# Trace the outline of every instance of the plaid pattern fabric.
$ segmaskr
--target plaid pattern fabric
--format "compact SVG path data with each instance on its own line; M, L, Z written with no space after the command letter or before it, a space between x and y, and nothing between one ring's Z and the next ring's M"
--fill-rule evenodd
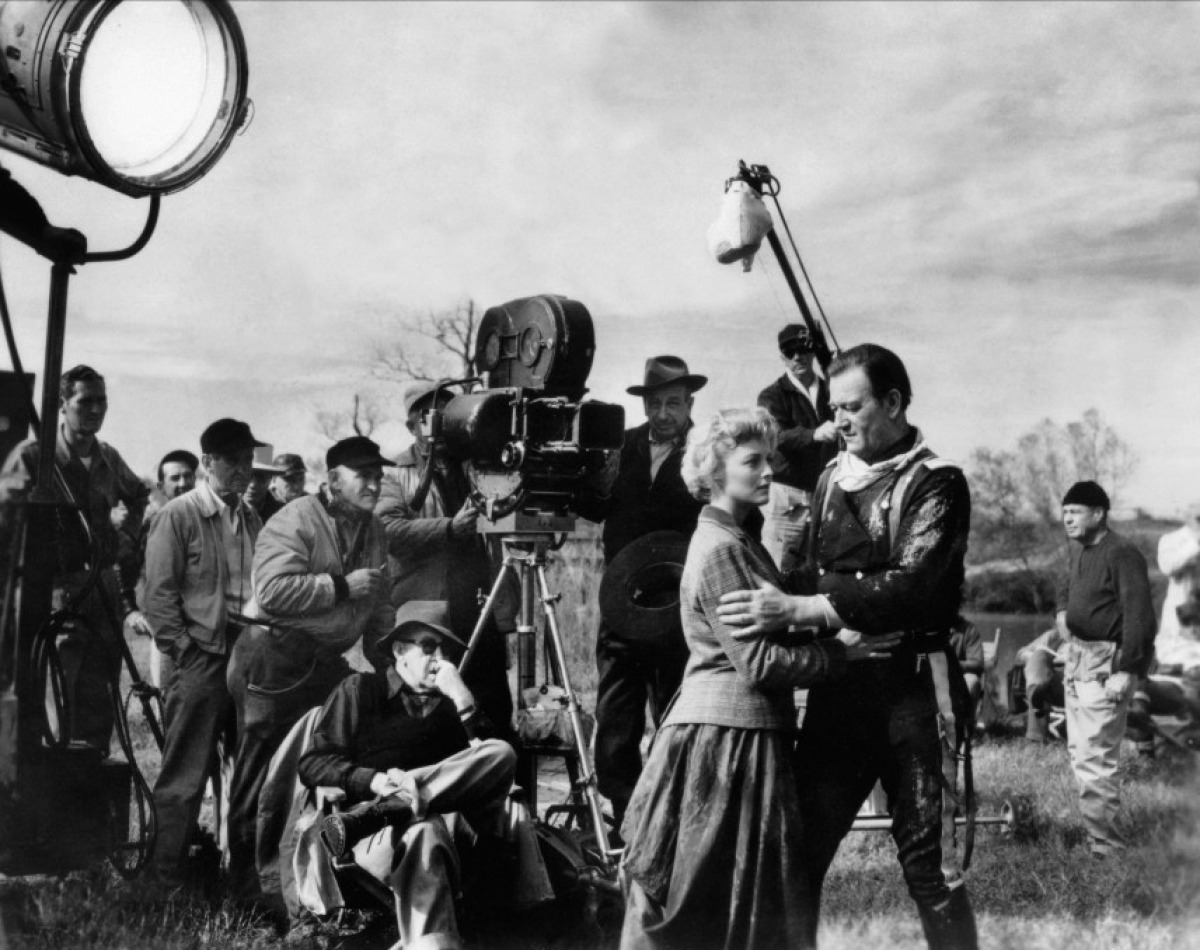
M763 580L783 588L785 583L766 551L726 513L709 505L703 510L690 545L681 583L681 608L684 631L690 654L681 690L665 724L698 723L760 729L794 729L796 717L792 691L840 675L846 667L845 652L840 642L833 639L802 643L796 635L784 632L767 634L725 626L716 616L720 597L727 592L758 588Z

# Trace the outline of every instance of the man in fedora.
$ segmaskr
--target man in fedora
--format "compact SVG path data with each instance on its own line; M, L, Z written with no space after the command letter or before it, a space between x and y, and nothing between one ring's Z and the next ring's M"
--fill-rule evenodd
M251 597L251 566L262 521L241 498L250 478L254 448L261 446L245 422L224 418L207 427L199 438L207 480L173 498L158 511L147 541L144 614L161 656L165 735L161 769L154 790L158 829L152 869L160 885L171 887L183 884L183 862L199 813L205 785L219 740L233 728L234 707L226 685L228 658L244 626L243 613Z
M270 444L263 444L254 450L253 464L251 480L246 489L244 499L247 504L256 511L264 524L283 507L283 503L275 498L269 489L270 483L284 471L283 467L272 462L273 448Z
M821 472L837 452L837 434L829 401L828 383L816 373L816 360L812 338L805 324L789 324L778 333L778 345L785 373L758 395L758 404L770 413L780 428L777 448L770 460L773 474L769 500L764 512L763 544L784 573L800 565L800 554L811 518L811 498Z
M513 887L515 851L504 839L505 801L513 781L517 755L507 743L493 739L474 742L477 713L474 698L444 649L465 646L450 630L448 605L443 601L412 600L396 610L393 628L376 645L378 672L356 674L339 684L320 712L311 746L298 763L299 778L310 787L337 787L345 791L348 808L325 819L322 835L334 858L348 859L391 888L403 947L461 948L455 898L462 882L478 884L466 894L468 907L490 891L497 897ZM461 864L468 853L480 870L491 874L464 875ZM465 834L451 814L458 813L471 829Z
M628 387L627 393L642 397L647 422L626 432L622 450L615 456L603 479L577 500L576 510L583 518L604 523L603 543L606 566L632 541L652 532L674 531L691 538L703 503L690 496L681 475L681 465L693 404L693 394L705 385L708 377L691 373L682 358L666 355L647 359L643 384ZM640 745L644 730L647 700L656 726L681 680L688 653L682 635L665 640L635 640L613 623L615 618L603 617L597 639L598 688L596 714L595 761L600 792L610 799L618 828L642 767Z
M285 506L261 531L253 558L254 616L264 618L238 639L229 668L228 685L237 709L238 743L230 791L230 874L239 897L253 898L257 891L255 849L259 796L272 756L293 725L313 706L320 705L351 669L342 655L363 637L367 643L375 642L393 627L386 569L387 542L383 525L374 514L384 467L394 464L381 456L378 444L361 435L340 440L327 451L328 482L317 495L300 498Z
M431 453L431 419L454 395L442 388L435 404L436 382L419 382L409 388L404 398L408 427L415 443L398 457L395 467L384 476L377 513L387 530L392 580L391 601L396 609L411 601L444 600L448 604L450 628L462 643L469 640L480 613L479 592L488 593L500 563L476 528L478 512L469 497L469 486L461 467ZM514 630L519 594L514 584L503 590L464 676L481 709L480 735L512 740L513 704L507 674L506 634ZM434 466L429 489L419 510L411 505L426 466Z

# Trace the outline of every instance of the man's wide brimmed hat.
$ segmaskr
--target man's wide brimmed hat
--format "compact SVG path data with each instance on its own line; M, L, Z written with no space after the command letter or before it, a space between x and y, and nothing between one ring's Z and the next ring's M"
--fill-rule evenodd
M446 601L418 600L405 603L397 609L392 630L377 642L375 649L385 657L390 657L392 643L417 627L423 627L439 635L443 640L447 640L465 649L466 645L449 628L449 609Z
M683 384L692 392L699 391L709 380L705 375L691 374L685 361L675 356L663 355L649 358L646 362L643 385L637 386L629 386L626 391L631 395L642 396L657 389L670 385Z
M624 547L607 567L600 586L600 609L605 622L618 638L649 645L659 645L682 640L682 622L680 612L680 585L689 539L679 531L655 531L636 539Z
M255 448L252 468L254 472L268 474L281 474L286 470L281 466L273 463L272 459L274 454L273 445L266 444Z

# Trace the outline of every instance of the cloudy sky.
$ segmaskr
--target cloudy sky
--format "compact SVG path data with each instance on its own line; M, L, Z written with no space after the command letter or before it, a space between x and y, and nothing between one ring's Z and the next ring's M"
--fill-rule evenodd
M739 158L769 165L783 183L781 201L841 345L873 340L896 349L908 362L917 394L911 415L941 454L965 460L976 446L1006 447L1045 416L1066 423L1095 406L1142 460L1122 501L1169 514L1199 498L1200 226L1200 4L368 3L234 2L249 48L254 121L206 179L164 201L161 225L148 248L128 263L86 265L72 283L65 363L91 362L109 377L111 408L104 435L142 472L174 446L197 447L199 431L221 414L244 418L278 449L317 453L328 444L312 424L317 410L348 408L354 392L374 392L398 408L400 392L370 378L371 341L383 337L405 344L398 322L471 299L484 307L536 293L561 293L587 304L599 342L591 394L640 410L623 388L639 381L646 356L674 351L713 380L697 397L697 412L751 402L779 370L773 342L779 327L798 318L782 277L765 252L750 273L712 261L704 237ZM139 230L146 205L5 154L3 163L40 199L54 223L79 227L97 250L126 244ZM25 362L40 369L48 267L29 250L3 239L0 262ZM406 441L395 424L379 432L388 450Z

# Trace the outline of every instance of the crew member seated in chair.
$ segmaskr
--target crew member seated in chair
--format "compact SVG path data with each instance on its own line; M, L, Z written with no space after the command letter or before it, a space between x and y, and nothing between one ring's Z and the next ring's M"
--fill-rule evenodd
M461 888L463 858L479 870L494 870L491 898L513 883L516 851L503 837L506 798L512 786L517 755L501 740L471 741L475 704L456 667L442 655L443 644L464 645L450 632L445 601L410 601L397 610L394 629L376 646L392 663L381 672L356 674L343 681L325 703L317 720L311 746L299 762L299 777L308 787L333 786L345 791L351 808L325 818L322 836L336 859L352 862L391 888L403 948L455 948L463 946L454 897Z

